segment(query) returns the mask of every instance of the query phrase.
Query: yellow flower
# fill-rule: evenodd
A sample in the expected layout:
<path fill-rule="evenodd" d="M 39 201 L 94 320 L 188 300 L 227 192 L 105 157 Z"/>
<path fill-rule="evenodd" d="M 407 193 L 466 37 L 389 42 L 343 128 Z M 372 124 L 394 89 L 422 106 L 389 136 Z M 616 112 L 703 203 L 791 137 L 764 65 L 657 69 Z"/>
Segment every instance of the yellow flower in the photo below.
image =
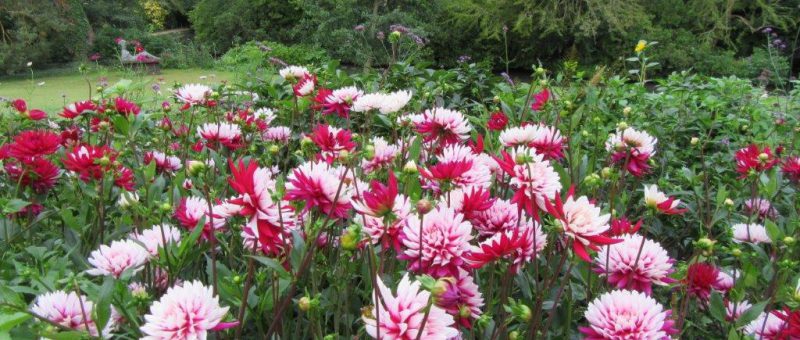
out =
<path fill-rule="evenodd" d="M 639 40 L 635 47 L 635 52 L 638 53 L 644 51 L 647 46 L 647 42 L 644 40 Z"/>

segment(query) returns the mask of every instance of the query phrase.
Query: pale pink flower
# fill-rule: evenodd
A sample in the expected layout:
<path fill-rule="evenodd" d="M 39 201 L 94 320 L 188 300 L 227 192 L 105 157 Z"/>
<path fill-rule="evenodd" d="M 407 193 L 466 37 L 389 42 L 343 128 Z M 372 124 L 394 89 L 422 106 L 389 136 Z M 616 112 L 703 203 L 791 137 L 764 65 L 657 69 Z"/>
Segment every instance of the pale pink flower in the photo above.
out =
<path fill-rule="evenodd" d="M 507 200 L 497 199 L 488 210 L 477 213 L 473 221 L 473 227 L 478 231 L 481 236 L 489 237 L 499 232 L 511 229 L 516 227 L 520 214 L 517 207 Z"/>
<path fill-rule="evenodd" d="M 193 281 L 169 288 L 159 301 L 154 302 L 151 306 L 149 314 L 145 315 L 145 323 L 140 329 L 145 335 L 144 339 L 206 339 L 208 330 L 214 331 L 229 328 L 237 324 L 221 322 L 230 307 L 220 307 L 218 297 L 214 296 L 212 288 L 204 286 L 200 281 Z"/>
<path fill-rule="evenodd" d="M 374 149 L 374 155 L 369 159 L 366 158 L 362 159 L 361 166 L 365 174 L 368 174 L 374 171 L 391 165 L 399 153 L 398 145 L 390 144 L 384 139 L 380 137 L 372 137 L 372 145 Z"/>
<path fill-rule="evenodd" d="M 380 277 L 376 278 L 378 294 L 383 298 L 382 302 L 374 298 L 375 294 L 370 294 L 373 298 L 373 306 L 370 315 L 361 317 L 365 324 L 367 333 L 373 338 L 377 338 L 379 332 L 382 339 L 416 340 L 421 329 L 424 333 L 418 338 L 433 340 L 447 340 L 458 336 L 459 332 L 454 326 L 454 318 L 438 306 L 431 306 L 424 329 L 421 324 L 425 318 L 425 310 L 431 294 L 426 291 L 420 291 L 421 284 L 417 281 L 411 283 L 407 273 L 398 284 L 397 295 L 393 294 L 385 285 Z M 379 316 L 380 324 L 378 324 L 376 316 Z"/>
<path fill-rule="evenodd" d="M 560 177 L 548 160 L 544 160 L 544 155 L 536 154 L 534 150 L 526 147 L 518 147 L 510 153 L 503 152 L 503 159 L 496 160 L 499 165 L 511 178 L 509 182 L 514 189 L 514 195 L 511 201 L 532 215 L 536 215 L 538 210 L 546 209 L 545 202 L 556 195 L 562 188 Z"/>
<path fill-rule="evenodd" d="M 594 260 L 595 264 L 595 271 L 601 275 L 608 275 L 608 281 L 619 289 L 632 289 L 644 292 L 649 295 L 652 293 L 652 285 L 666 285 L 675 281 L 668 276 L 674 271 L 673 265 L 674 260 L 670 258 L 666 250 L 659 243 L 645 238 L 642 246 L 643 236 L 636 234 L 621 235 L 622 242 L 605 247 L 601 247 Z M 639 254 L 640 246 L 642 250 Z"/>
<path fill-rule="evenodd" d="M 175 97 L 176 95 L 177 99 L 191 106 L 205 103 L 212 90 L 211 88 L 205 85 L 197 84 L 187 84 L 176 90 Z"/>
<path fill-rule="evenodd" d="M 291 136 L 291 131 L 288 127 L 282 126 L 276 126 L 274 127 L 270 127 L 262 133 L 262 138 L 267 141 L 280 142 L 286 142 Z"/>
<path fill-rule="evenodd" d="M 740 302 L 735 302 L 725 301 L 726 311 L 726 320 L 729 322 L 734 322 L 746 311 L 752 307 L 752 305 L 748 300 L 744 300 Z"/>
<path fill-rule="evenodd" d="M 269 108 L 259 108 L 253 112 L 253 116 L 257 119 L 259 119 L 268 125 L 276 118 L 276 116 L 273 110 Z"/>
<path fill-rule="evenodd" d="M 458 111 L 438 107 L 425 111 L 419 121 L 414 124 L 417 132 L 423 135 L 424 142 L 429 143 L 438 143 L 437 147 L 442 147 L 448 145 L 457 143 L 468 139 L 472 128 L 470 124 L 462 113 Z"/>
<path fill-rule="evenodd" d="M 88 326 L 89 334 L 93 336 L 99 336 L 97 326 L 95 322 L 92 318 L 94 304 L 82 295 L 80 297 L 74 292 L 67 293 L 61 290 L 38 295 L 30 310 L 37 315 L 65 327 L 79 331 L 86 331 Z M 112 317 L 103 331 L 102 337 L 108 338 L 116 320 Z M 116 312 L 112 309 L 112 315 Z"/>
<path fill-rule="evenodd" d="M 754 320 L 744 327 L 745 334 L 754 336 L 756 340 L 773 340 L 784 339 L 780 335 L 787 326 L 787 322 L 777 315 L 776 314 L 780 311 L 774 311 L 770 312 L 763 312 Z"/>
<path fill-rule="evenodd" d="M 355 112 L 367 112 L 373 110 L 377 110 L 384 115 L 396 112 L 403 108 L 411 99 L 411 92 L 407 91 L 397 91 L 390 93 L 373 93 L 361 95 L 353 101 L 351 110 Z"/>
<path fill-rule="evenodd" d="M 732 271 L 733 276 L 724 271 L 719 270 L 716 280 L 712 285 L 713 288 L 719 291 L 723 292 L 727 292 L 735 286 L 735 281 L 734 276 L 740 277 L 736 270 Z"/>
<path fill-rule="evenodd" d="M 743 242 L 756 244 L 765 243 L 771 243 L 771 240 L 768 235 L 766 229 L 763 225 L 755 223 L 749 224 L 740 223 L 732 225 L 733 241 L 737 243 L 743 243 Z"/>
<path fill-rule="evenodd" d="M 400 232 L 411 212 L 411 206 L 409 198 L 399 193 L 395 198 L 391 213 L 392 218 L 376 217 L 370 214 L 364 206 L 353 200 L 354 208 L 364 216 L 362 217 L 355 217 L 355 222 L 362 225 L 364 230 L 370 237 L 373 244 L 377 244 L 382 243 L 385 248 L 392 244 L 399 252 L 400 246 Z"/>
<path fill-rule="evenodd" d="M 579 329 L 584 335 L 586 340 L 613 339 L 653 339 L 666 340 L 671 339 L 670 335 L 678 333 L 674 326 L 674 321 L 670 318 L 671 310 L 664 311 L 664 307 L 655 300 L 641 292 L 622 290 L 616 290 L 604 294 L 598 297 L 590 303 L 584 315 L 590 325 Z"/>
<path fill-rule="evenodd" d="M 487 189 L 491 186 L 492 176 L 490 168 L 482 161 L 479 161 L 478 155 L 473 152 L 469 147 L 458 144 L 454 144 L 443 148 L 441 155 L 437 156 L 438 164 L 449 164 L 459 162 L 469 163 L 468 169 L 454 178 L 449 178 L 449 182 L 454 188 L 463 189 L 474 187 L 479 187 Z M 438 186 L 433 185 L 438 190 Z"/>
<path fill-rule="evenodd" d="M 207 123 L 197 127 L 197 132 L 200 137 L 207 140 L 207 144 L 212 144 L 219 143 L 231 149 L 236 149 L 242 146 L 242 134 L 240 126 L 228 123 L 221 123 L 217 124 L 213 123 Z"/>
<path fill-rule="evenodd" d="M 154 161 L 156 165 L 156 169 L 162 172 L 174 172 L 182 168 L 181 162 L 179 158 L 175 156 L 169 156 L 159 151 L 147 151 L 144 156 L 144 163 L 148 164 Z"/>
<path fill-rule="evenodd" d="M 354 100 L 363 95 L 365 93 L 354 86 L 346 87 L 334 90 L 331 93 L 326 99 L 326 103 L 337 104 L 352 104 Z"/>
<path fill-rule="evenodd" d="M 97 276 L 104 275 L 110 275 L 118 279 L 124 271 L 130 269 L 136 272 L 142 269 L 142 267 L 147 261 L 150 255 L 146 249 L 133 240 L 119 240 L 113 242 L 109 245 L 100 245 L 99 249 L 91 252 L 88 262 L 95 268 L 86 271 L 88 274 Z"/>
<path fill-rule="evenodd" d="M 636 154 L 642 154 L 650 156 L 655 155 L 656 151 L 657 138 L 653 137 L 646 132 L 637 130 L 629 127 L 623 130 L 617 130 L 616 133 L 611 134 L 605 144 L 606 150 L 610 152 L 622 150 L 634 150 Z"/>
<path fill-rule="evenodd" d="M 310 74 L 307 68 L 299 66 L 292 65 L 284 68 L 279 71 L 280 76 L 286 80 L 298 80 L 303 78 L 307 75 Z"/>
<path fill-rule="evenodd" d="M 182 237 L 179 229 L 167 224 L 162 225 L 156 225 L 149 229 L 145 230 L 140 233 L 130 233 L 129 238 L 140 242 L 144 245 L 151 256 L 157 256 L 159 248 L 163 247 L 165 243 L 178 243 Z"/>
<path fill-rule="evenodd" d="M 402 242 L 406 249 L 404 253 L 399 255 L 400 259 L 411 261 L 410 270 L 429 274 L 436 277 L 456 275 L 458 268 L 463 266 L 464 260 L 463 255 L 470 250 L 469 242 L 472 238 L 472 227 L 470 223 L 464 220 L 463 215 L 457 213 L 451 208 L 442 208 L 438 207 L 425 215 L 422 221 L 415 215 L 409 216 L 407 222 L 402 231 Z"/>
<path fill-rule="evenodd" d="M 757 214 L 760 218 L 764 218 L 775 219 L 778 214 L 777 210 L 772 206 L 768 199 L 760 198 L 756 198 L 754 199 L 747 199 L 744 203 L 744 210 L 746 214 L 750 215 Z"/>
<path fill-rule="evenodd" d="M 501 132 L 499 138 L 502 145 L 506 147 L 528 146 L 534 140 L 535 136 L 535 127 L 532 125 L 526 125 L 524 126 L 516 127 L 512 127 L 508 128 Z"/>
<path fill-rule="evenodd" d="M 201 219 L 205 218 L 205 223 L 203 226 L 202 238 L 206 239 L 210 239 L 212 230 L 215 232 L 223 229 L 225 225 L 225 220 L 212 205 L 213 214 L 209 212 L 208 201 L 201 197 L 191 196 L 181 200 L 173 216 L 180 222 L 183 227 L 191 231 L 197 226 Z"/>
<path fill-rule="evenodd" d="M 379 93 L 371 93 L 369 94 L 364 94 L 358 97 L 352 104 L 351 111 L 356 112 L 367 112 L 372 110 L 376 110 L 380 109 L 383 101 L 383 94 Z"/>

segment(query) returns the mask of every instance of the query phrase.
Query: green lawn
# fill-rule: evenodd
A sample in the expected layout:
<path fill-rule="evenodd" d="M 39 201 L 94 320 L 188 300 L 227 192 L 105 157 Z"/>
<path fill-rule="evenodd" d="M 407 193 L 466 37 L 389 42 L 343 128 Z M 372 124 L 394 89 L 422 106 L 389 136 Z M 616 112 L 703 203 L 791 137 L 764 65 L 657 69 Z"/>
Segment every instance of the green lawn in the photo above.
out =
<path fill-rule="evenodd" d="M 156 75 L 147 75 L 130 71 L 116 70 L 101 70 L 93 72 L 84 76 L 75 71 L 48 71 L 46 75 L 38 76 L 35 70 L 33 81 L 29 78 L 12 78 L 0 79 L 0 96 L 9 99 L 24 98 L 28 103 L 28 107 L 32 109 L 41 109 L 50 114 L 54 114 L 60 111 L 64 105 L 75 101 L 88 99 L 90 89 L 95 96 L 95 89 L 102 78 L 106 78 L 108 84 L 112 85 L 121 79 L 128 79 L 133 81 L 132 92 L 140 101 L 160 101 L 170 96 L 170 87 L 175 83 L 192 83 L 217 84 L 223 81 L 234 81 L 234 74 L 226 71 L 199 69 L 167 69 Z M 160 94 L 153 90 L 153 84 L 160 84 Z"/>

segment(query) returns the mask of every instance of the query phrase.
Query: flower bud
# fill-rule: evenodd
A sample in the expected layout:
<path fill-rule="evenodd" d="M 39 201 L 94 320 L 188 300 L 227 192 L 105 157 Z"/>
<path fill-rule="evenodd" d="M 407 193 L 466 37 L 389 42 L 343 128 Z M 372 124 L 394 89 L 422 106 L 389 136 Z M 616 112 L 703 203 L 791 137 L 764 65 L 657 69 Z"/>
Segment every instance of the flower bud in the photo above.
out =
<path fill-rule="evenodd" d="M 697 145 L 699 142 L 699 138 L 697 137 L 692 137 L 690 141 L 691 145 Z"/>
<path fill-rule="evenodd" d="M 622 121 L 617 124 L 617 129 L 622 130 L 624 130 L 628 128 L 628 124 L 626 122 Z"/>
<path fill-rule="evenodd" d="M 613 174 L 613 169 L 609 167 L 605 167 L 601 170 L 601 174 L 602 178 L 606 179 L 611 177 Z"/>
<path fill-rule="evenodd" d="M 107 156 L 103 156 L 96 161 L 98 165 L 105 166 L 107 166 L 111 164 L 111 161 L 109 157 Z"/>
<path fill-rule="evenodd" d="M 531 160 L 529 156 L 523 153 L 520 153 L 516 155 L 515 159 L 515 163 L 518 165 L 522 165 L 527 163 Z"/>
<path fill-rule="evenodd" d="M 418 170 L 416 163 L 412 160 L 410 160 L 404 165 L 403 170 L 404 172 L 408 174 L 415 174 L 419 171 Z"/>
<path fill-rule="evenodd" d="M 760 153 L 758 156 L 759 160 L 763 161 L 767 161 L 769 159 L 769 155 L 765 153 Z"/>
<path fill-rule="evenodd" d="M 463 319 L 469 319 L 472 314 L 472 312 L 468 306 L 464 305 L 461 305 L 459 309 L 459 317 Z"/>
<path fill-rule="evenodd" d="M 743 254 L 742 253 L 741 249 L 737 248 L 735 248 L 731 250 L 731 255 L 735 257 L 739 257 Z"/>
<path fill-rule="evenodd" d="M 494 96 L 493 98 L 493 102 L 496 104 L 500 103 L 500 97 L 498 96 Z"/>
<path fill-rule="evenodd" d="M 280 149 L 277 145 L 271 145 L 268 150 L 271 154 L 275 155 L 275 154 L 279 153 Z"/>
<path fill-rule="evenodd" d="M 313 140 L 309 137 L 308 136 L 304 136 L 301 140 L 301 147 L 305 147 L 305 146 L 314 144 Z"/>
<path fill-rule="evenodd" d="M 796 239 L 794 237 L 790 236 L 787 236 L 783 238 L 782 242 L 788 246 L 791 246 L 795 244 L 796 243 Z"/>
<path fill-rule="evenodd" d="M 126 208 L 138 204 L 139 199 L 139 195 L 135 192 L 131 192 L 123 191 L 120 195 L 117 204 L 120 208 Z"/>
<path fill-rule="evenodd" d="M 727 197 L 724 201 L 724 204 L 728 206 L 732 206 L 734 205 L 734 201 L 732 199 L 728 198 Z"/>
<path fill-rule="evenodd" d="M 518 331 L 515 330 L 515 331 L 510 332 L 508 336 L 509 340 L 518 340 L 520 336 Z"/>
<path fill-rule="evenodd" d="M 713 248 L 716 242 L 716 241 L 710 239 L 706 237 L 704 237 L 694 242 L 694 244 L 697 248 L 701 250 L 703 250 L 703 254 L 709 254 L 709 255 L 713 252 Z"/>
<path fill-rule="evenodd" d="M 301 311 L 306 312 L 310 310 L 311 306 L 311 299 L 306 296 L 302 296 L 298 301 L 298 307 Z"/>
<path fill-rule="evenodd" d="M 431 202 L 428 200 L 423 198 L 419 200 L 416 204 L 416 208 L 418 212 L 419 213 L 423 215 L 426 214 L 431 211 L 433 207 Z"/>
<path fill-rule="evenodd" d="M 581 132 L 581 136 L 584 137 L 589 137 L 590 135 L 590 133 L 586 130 L 582 130 Z"/>
<path fill-rule="evenodd" d="M 232 279 L 232 281 L 236 284 L 238 284 L 242 282 L 242 277 L 239 275 L 235 275 Z"/>
<path fill-rule="evenodd" d="M 194 176 L 197 176 L 202 173 L 206 170 L 206 166 L 203 162 L 195 160 L 191 160 L 187 162 L 187 168 L 190 174 Z"/>
<path fill-rule="evenodd" d="M 185 179 L 183 183 L 182 182 L 182 186 L 185 190 L 189 190 L 193 188 L 193 181 L 192 183 L 191 179 Z"/>
<path fill-rule="evenodd" d="M 357 249 L 358 245 L 361 240 L 361 225 L 354 224 L 344 230 L 343 234 L 340 238 L 340 242 L 343 249 L 352 251 Z"/>
<path fill-rule="evenodd" d="M 95 92 L 101 92 L 105 89 L 101 86 L 97 86 L 95 90 L 97 91 Z"/>
<path fill-rule="evenodd" d="M 367 145 L 364 150 L 364 155 L 365 159 L 370 160 L 371 160 L 374 158 L 375 154 L 375 147 L 372 145 Z"/>
<path fill-rule="evenodd" d="M 392 31 L 389 35 L 389 41 L 394 44 L 398 42 L 401 36 L 401 33 L 397 31 Z"/>
<path fill-rule="evenodd" d="M 546 70 L 545 69 L 541 67 L 537 67 L 535 70 L 536 74 L 540 74 L 538 75 L 544 74 Z"/>
<path fill-rule="evenodd" d="M 546 86 L 548 85 L 548 81 L 545 79 L 543 79 L 539 81 L 539 85 L 542 86 Z"/>
<path fill-rule="evenodd" d="M 350 157 L 350 152 L 346 150 L 343 150 L 339 152 L 338 158 L 341 162 L 345 162 L 349 161 Z"/>
<path fill-rule="evenodd" d="M 627 106 L 623 108 L 623 114 L 625 115 L 629 115 L 631 113 L 632 109 L 631 107 Z"/>

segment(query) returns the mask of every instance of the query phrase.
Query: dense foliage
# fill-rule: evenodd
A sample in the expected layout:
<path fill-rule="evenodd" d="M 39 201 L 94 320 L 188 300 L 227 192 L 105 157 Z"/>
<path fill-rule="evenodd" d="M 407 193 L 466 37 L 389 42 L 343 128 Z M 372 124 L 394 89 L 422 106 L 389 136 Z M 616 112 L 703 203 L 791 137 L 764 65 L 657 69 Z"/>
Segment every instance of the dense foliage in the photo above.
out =
<path fill-rule="evenodd" d="M 648 78 L 654 44 L 641 41 L 630 59 L 635 71 L 621 76 L 598 67 L 591 76 L 580 76 L 574 66 L 557 73 L 537 66 L 529 84 L 493 75 L 486 64 L 463 62 L 453 69 L 423 69 L 401 60 L 383 72 L 342 73 L 335 63 L 313 67 L 258 65 L 241 84 L 184 84 L 165 92 L 164 102 L 142 102 L 126 81 L 103 88 L 57 113 L 40 111 L 18 98 L 0 110 L 2 177 L 0 195 L 0 337 L 76 339 L 91 336 L 122 338 L 250 337 L 281 338 L 510 338 L 669 338 L 786 339 L 800 336 L 798 245 L 798 129 L 798 91 L 769 91 L 737 77 L 713 78 L 682 72 L 660 79 Z M 392 52 L 408 56 L 401 40 L 409 37 L 389 35 Z"/>

